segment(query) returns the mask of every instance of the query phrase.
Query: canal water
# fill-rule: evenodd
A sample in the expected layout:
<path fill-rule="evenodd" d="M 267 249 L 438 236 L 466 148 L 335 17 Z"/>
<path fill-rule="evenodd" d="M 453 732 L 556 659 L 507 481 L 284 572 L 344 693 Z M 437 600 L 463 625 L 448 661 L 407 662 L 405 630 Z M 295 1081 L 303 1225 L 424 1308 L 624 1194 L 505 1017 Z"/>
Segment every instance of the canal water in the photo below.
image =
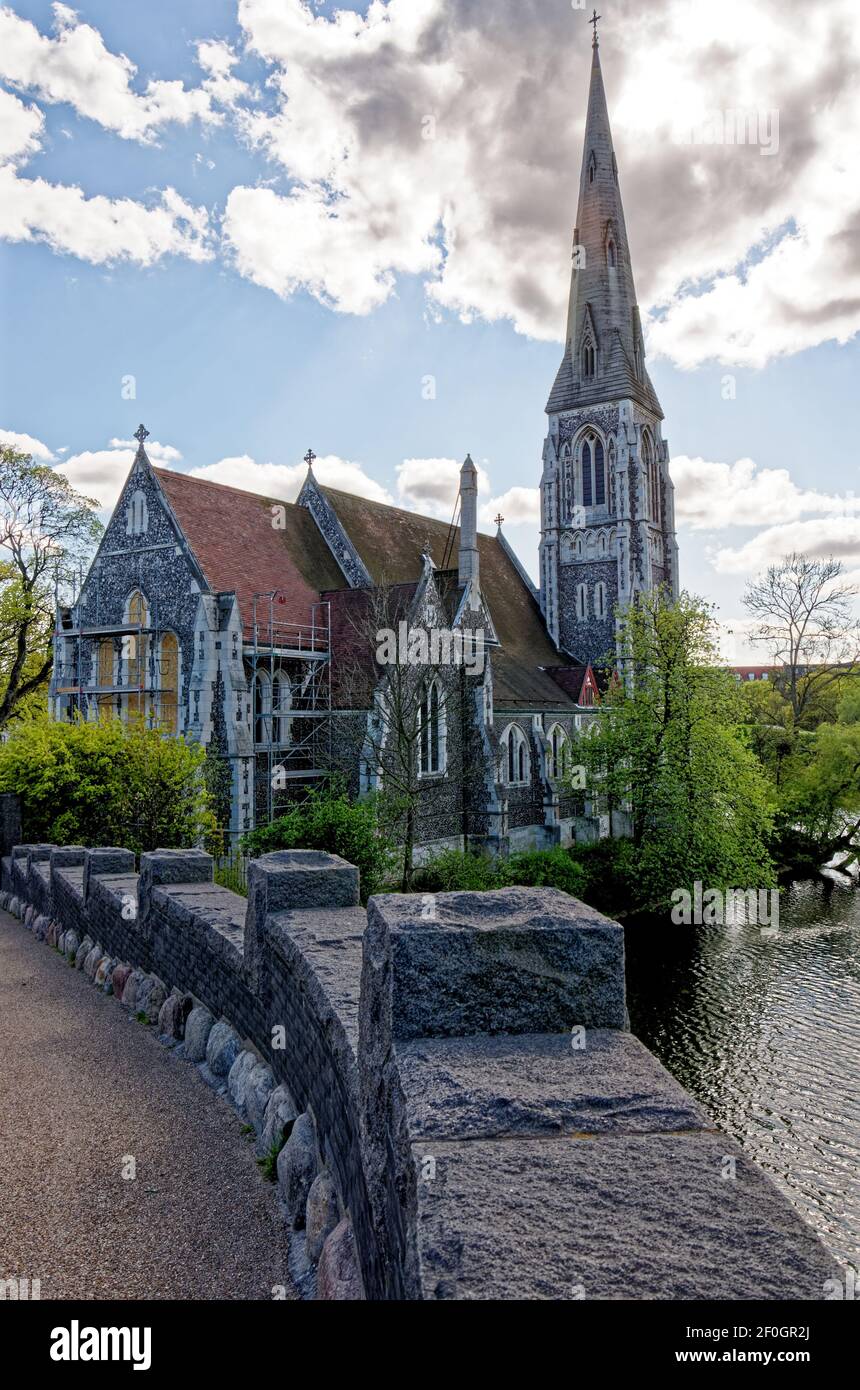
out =
<path fill-rule="evenodd" d="M 791 885 L 781 896 L 779 929 L 771 936 L 752 924 L 723 927 L 673 926 L 666 921 L 630 921 L 626 927 L 628 999 L 632 1029 L 712 1115 L 774 1179 L 839 1260 L 860 1270 L 860 890 L 835 875 Z"/>

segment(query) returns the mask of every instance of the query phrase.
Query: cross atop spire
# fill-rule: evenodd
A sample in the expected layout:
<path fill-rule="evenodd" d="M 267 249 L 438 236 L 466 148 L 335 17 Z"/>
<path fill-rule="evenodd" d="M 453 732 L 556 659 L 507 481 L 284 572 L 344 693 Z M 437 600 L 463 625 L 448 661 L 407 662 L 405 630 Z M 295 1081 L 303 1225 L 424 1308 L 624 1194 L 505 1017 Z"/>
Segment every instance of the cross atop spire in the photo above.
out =
<path fill-rule="evenodd" d="M 599 46 L 599 42 L 597 34 L 597 23 L 602 17 L 597 13 L 595 9 L 591 18 L 589 21 L 593 26 L 594 33 L 593 34 L 593 47 L 595 48 Z"/>
<path fill-rule="evenodd" d="M 317 457 L 313 450 L 309 448 L 303 460 L 308 466 L 309 471 L 312 467 L 313 463 Z"/>
<path fill-rule="evenodd" d="M 137 439 L 141 448 L 143 447 L 144 441 L 149 436 L 149 432 L 142 423 L 140 424 L 133 437 Z"/>

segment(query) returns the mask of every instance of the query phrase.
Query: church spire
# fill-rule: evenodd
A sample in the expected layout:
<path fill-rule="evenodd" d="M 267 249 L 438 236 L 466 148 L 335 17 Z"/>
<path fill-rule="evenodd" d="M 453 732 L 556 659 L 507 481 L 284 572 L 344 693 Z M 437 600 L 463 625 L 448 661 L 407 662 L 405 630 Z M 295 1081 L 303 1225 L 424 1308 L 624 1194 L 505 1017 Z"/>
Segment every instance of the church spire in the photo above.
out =
<path fill-rule="evenodd" d="M 573 251 L 573 261 L 565 339 L 565 355 L 547 409 L 554 412 L 583 404 L 630 397 L 661 413 L 644 365 L 644 349 L 629 246 L 600 58 L 596 24 L 600 16 L 595 12 L 590 21 L 595 27 Z"/>

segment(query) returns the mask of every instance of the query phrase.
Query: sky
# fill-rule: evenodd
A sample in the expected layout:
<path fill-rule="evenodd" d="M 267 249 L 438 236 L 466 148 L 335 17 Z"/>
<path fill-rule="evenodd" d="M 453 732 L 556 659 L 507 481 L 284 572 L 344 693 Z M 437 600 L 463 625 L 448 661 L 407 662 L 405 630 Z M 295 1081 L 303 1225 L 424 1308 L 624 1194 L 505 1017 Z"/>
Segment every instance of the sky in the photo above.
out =
<path fill-rule="evenodd" d="M 291 501 L 313 448 L 319 481 L 449 519 L 454 508 L 458 467 L 468 452 L 479 466 L 482 529 L 502 510 L 505 533 L 534 575 L 545 403 L 561 357 L 592 40 L 584 2 L 541 0 L 85 0 L 75 8 L 44 0 L 0 5 L 0 437 L 63 471 L 79 490 L 110 507 L 131 464 L 133 430 L 145 422 L 152 461 Z M 730 661 L 766 659 L 747 644 L 742 594 L 748 579 L 792 550 L 836 557 L 860 581 L 860 505 L 854 410 L 860 376 L 860 33 L 854 0 L 722 0 L 609 1 L 600 7 L 601 55 L 651 375 L 663 406 L 676 498 L 682 586 L 717 603 Z"/>

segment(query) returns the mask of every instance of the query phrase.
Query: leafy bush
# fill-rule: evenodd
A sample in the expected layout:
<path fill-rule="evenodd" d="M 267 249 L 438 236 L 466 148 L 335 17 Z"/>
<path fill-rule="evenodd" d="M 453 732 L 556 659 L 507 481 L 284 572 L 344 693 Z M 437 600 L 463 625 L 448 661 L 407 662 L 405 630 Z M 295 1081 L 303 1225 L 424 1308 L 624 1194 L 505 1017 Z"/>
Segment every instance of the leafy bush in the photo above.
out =
<path fill-rule="evenodd" d="M 507 882 L 503 875 L 500 861 L 479 853 L 448 850 L 433 858 L 417 869 L 413 876 L 412 888 L 413 892 L 484 891 L 505 886 Z"/>
<path fill-rule="evenodd" d="M 584 876 L 583 886 L 578 895 L 590 905 L 609 914 L 632 911 L 643 904 L 639 874 L 639 860 L 636 849 L 630 840 L 605 838 L 595 842 L 578 844 L 571 847 L 569 854 Z"/>
<path fill-rule="evenodd" d="M 554 887 L 578 897 L 582 897 L 587 875 L 580 865 L 573 860 L 566 849 L 558 847 L 551 850 L 518 852 L 503 860 L 473 852 L 445 851 L 415 871 L 413 890 L 417 892 L 482 891 L 510 886 L 545 886 Z"/>
<path fill-rule="evenodd" d="M 0 791 L 17 793 L 21 799 L 24 841 L 95 846 L 118 845 L 140 851 L 197 845 L 211 829 L 212 819 L 200 774 L 204 750 L 138 723 L 128 726 L 117 720 L 101 722 L 33 722 L 15 730 L 0 748 Z"/>
<path fill-rule="evenodd" d="M 392 870 L 392 852 L 381 826 L 375 801 L 371 799 L 351 802 L 344 787 L 335 784 L 322 790 L 311 790 L 304 801 L 266 826 L 260 827 L 243 837 L 242 846 L 255 856 L 283 849 L 301 848 L 321 850 L 338 855 L 359 868 L 362 902 L 374 893 L 382 891 Z"/>
<path fill-rule="evenodd" d="M 582 866 L 573 859 L 566 848 L 557 847 L 551 850 L 519 852 L 512 855 L 503 866 L 507 882 L 517 885 L 538 887 L 542 886 L 553 887 L 579 898 L 584 896 L 588 876 Z"/>

